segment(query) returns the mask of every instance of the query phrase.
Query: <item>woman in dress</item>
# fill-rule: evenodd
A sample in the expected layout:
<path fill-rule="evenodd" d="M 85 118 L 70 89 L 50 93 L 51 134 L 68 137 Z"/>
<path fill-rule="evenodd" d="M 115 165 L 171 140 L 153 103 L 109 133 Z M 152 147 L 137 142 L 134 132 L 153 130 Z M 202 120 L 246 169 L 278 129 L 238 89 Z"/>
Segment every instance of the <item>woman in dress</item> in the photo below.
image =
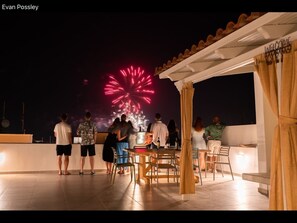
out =
<path fill-rule="evenodd" d="M 207 148 L 206 143 L 204 138 L 205 130 L 203 126 L 202 119 L 199 117 L 197 117 L 193 127 L 191 131 L 192 139 L 193 154 L 196 154 L 197 154 L 195 150 L 206 150 Z M 197 159 L 199 158 L 200 168 L 202 170 L 206 169 L 205 168 L 205 152 L 199 152 L 199 157 L 197 157 L 194 155 L 193 158 L 196 165 L 198 165 L 198 161 Z"/>
<path fill-rule="evenodd" d="M 117 136 L 116 131 L 120 122 L 120 118 L 116 118 L 112 124 L 108 129 L 108 134 L 104 143 L 102 155 L 103 159 L 105 162 L 107 170 L 106 171 L 107 174 L 111 174 L 113 160 L 114 156 L 113 152 L 112 147 L 116 148 Z"/>
<path fill-rule="evenodd" d="M 177 148 L 176 142 L 178 145 L 179 141 L 179 130 L 176 126 L 175 120 L 171 119 L 168 124 L 167 126 L 169 134 L 168 141 L 166 142 L 168 142 L 170 147 L 174 147 L 176 146 Z"/>

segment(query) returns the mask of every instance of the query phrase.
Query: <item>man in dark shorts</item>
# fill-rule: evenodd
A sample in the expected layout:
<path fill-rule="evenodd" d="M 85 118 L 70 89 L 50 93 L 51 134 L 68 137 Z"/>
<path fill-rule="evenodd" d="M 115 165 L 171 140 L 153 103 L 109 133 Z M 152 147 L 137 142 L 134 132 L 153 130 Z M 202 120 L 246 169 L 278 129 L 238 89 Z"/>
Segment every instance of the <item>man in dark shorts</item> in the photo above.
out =
<path fill-rule="evenodd" d="M 83 170 L 85 162 L 85 157 L 89 154 L 90 163 L 91 171 L 91 175 L 95 175 L 94 166 L 94 156 L 96 155 L 95 150 L 95 146 L 97 131 L 96 125 L 95 123 L 91 121 L 91 114 L 92 113 L 88 112 L 85 115 L 85 121 L 79 124 L 77 131 L 77 135 L 81 137 L 81 165 L 79 174 L 82 175 L 84 174 Z"/>
<path fill-rule="evenodd" d="M 54 132 L 54 134 L 56 138 L 56 151 L 58 158 L 58 167 L 59 171 L 58 174 L 62 176 L 62 157 L 64 153 L 64 175 L 71 175 L 68 171 L 69 160 L 69 156 L 71 156 L 72 144 L 72 133 L 71 128 L 69 124 L 67 124 L 67 114 L 63 113 L 60 117 L 61 121 L 55 125 Z"/>

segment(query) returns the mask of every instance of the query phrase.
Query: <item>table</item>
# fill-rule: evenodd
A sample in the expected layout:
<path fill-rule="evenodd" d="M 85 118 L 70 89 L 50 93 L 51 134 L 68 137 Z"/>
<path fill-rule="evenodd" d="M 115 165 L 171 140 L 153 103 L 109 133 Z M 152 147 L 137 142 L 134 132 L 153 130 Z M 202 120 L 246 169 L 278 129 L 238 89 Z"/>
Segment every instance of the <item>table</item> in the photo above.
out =
<path fill-rule="evenodd" d="M 157 151 L 153 149 L 146 149 L 142 148 L 144 149 L 125 149 L 125 151 L 126 151 L 132 155 L 137 156 L 139 156 L 138 171 L 137 178 L 137 182 L 139 182 L 139 184 L 142 180 L 145 184 L 149 184 L 150 182 L 150 177 L 151 176 L 147 175 L 150 171 L 151 169 L 151 165 L 147 162 L 146 161 L 146 157 L 148 157 L 154 154 L 156 154 Z M 167 176 L 165 175 L 159 175 L 159 178 L 166 178 Z M 181 151 L 177 150 L 176 151 L 176 155 L 179 155 Z M 174 177 L 173 175 L 171 176 L 168 177 Z M 179 175 L 178 176 L 179 178 Z"/>
<path fill-rule="evenodd" d="M 151 168 L 150 164 L 147 162 L 146 161 L 146 157 L 148 157 L 156 153 L 156 150 L 152 149 L 148 149 L 143 148 L 139 149 L 125 149 L 127 152 L 134 156 L 139 156 L 138 171 L 137 178 L 137 182 L 139 183 L 143 181 L 146 184 L 150 184 L 150 176 L 148 175 L 146 175 L 150 172 Z M 181 150 L 176 150 L 176 154 L 177 158 L 179 158 L 181 154 Z M 205 152 L 205 154 L 211 150 L 206 149 L 204 150 L 199 150 L 199 152 Z M 198 176 L 194 176 L 195 178 L 195 182 L 197 183 L 199 182 L 199 178 Z M 159 175 L 159 178 L 165 178 L 168 176 L 164 175 Z M 170 176 L 168 177 L 174 177 L 174 175 Z M 178 164 L 179 166 L 179 161 Z"/>

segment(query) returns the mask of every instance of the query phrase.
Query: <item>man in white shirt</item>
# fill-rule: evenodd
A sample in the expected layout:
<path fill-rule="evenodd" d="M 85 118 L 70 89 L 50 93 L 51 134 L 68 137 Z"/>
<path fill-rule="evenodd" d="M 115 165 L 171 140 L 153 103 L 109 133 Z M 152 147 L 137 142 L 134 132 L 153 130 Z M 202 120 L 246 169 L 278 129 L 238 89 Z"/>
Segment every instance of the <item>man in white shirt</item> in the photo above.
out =
<path fill-rule="evenodd" d="M 58 167 L 59 171 L 58 174 L 62 176 L 62 157 L 64 153 L 64 175 L 71 175 L 68 171 L 69 160 L 69 156 L 71 156 L 72 144 L 72 131 L 70 125 L 66 123 L 68 116 L 67 118 L 67 114 L 63 113 L 60 117 L 61 121 L 55 125 L 54 132 L 54 134 L 56 138 L 56 151 L 58 158 Z"/>
<path fill-rule="evenodd" d="M 161 115 L 158 113 L 156 113 L 155 118 L 155 123 L 152 124 L 151 129 L 151 130 L 153 137 L 152 145 L 153 149 L 157 148 L 157 142 L 159 138 L 160 143 L 160 147 L 163 147 L 164 149 L 169 134 L 167 126 L 163 123 L 162 123 L 161 119 Z"/>

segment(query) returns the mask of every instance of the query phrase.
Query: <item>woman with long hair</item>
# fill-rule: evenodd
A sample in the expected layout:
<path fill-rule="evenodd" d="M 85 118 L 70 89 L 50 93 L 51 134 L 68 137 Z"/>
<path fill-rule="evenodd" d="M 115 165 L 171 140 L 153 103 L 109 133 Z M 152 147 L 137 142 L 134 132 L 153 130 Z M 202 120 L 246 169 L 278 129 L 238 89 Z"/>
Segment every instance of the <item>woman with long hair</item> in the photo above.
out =
<path fill-rule="evenodd" d="M 114 156 L 113 152 L 112 147 L 116 148 L 117 136 L 116 131 L 120 122 L 120 118 L 116 118 L 108 129 L 108 134 L 104 143 L 102 154 L 102 157 L 105 162 L 107 170 L 106 171 L 107 174 L 111 174 L 113 160 Z"/>
<path fill-rule="evenodd" d="M 179 130 L 176 126 L 175 120 L 171 119 L 168 124 L 167 126 L 169 134 L 168 140 L 169 146 L 174 147 L 172 146 L 176 146 L 176 142 L 178 145 L 179 139 Z"/>
<path fill-rule="evenodd" d="M 192 144 L 193 154 L 198 154 L 193 152 L 195 151 L 193 150 L 206 150 L 207 148 L 206 143 L 204 137 L 205 131 L 201 117 L 197 117 L 191 131 L 192 139 Z M 201 170 L 205 169 L 205 152 L 199 152 L 199 157 L 193 157 L 195 164 L 199 165 L 198 164 L 198 160 L 196 159 L 199 159 L 200 163 L 200 168 Z"/>

